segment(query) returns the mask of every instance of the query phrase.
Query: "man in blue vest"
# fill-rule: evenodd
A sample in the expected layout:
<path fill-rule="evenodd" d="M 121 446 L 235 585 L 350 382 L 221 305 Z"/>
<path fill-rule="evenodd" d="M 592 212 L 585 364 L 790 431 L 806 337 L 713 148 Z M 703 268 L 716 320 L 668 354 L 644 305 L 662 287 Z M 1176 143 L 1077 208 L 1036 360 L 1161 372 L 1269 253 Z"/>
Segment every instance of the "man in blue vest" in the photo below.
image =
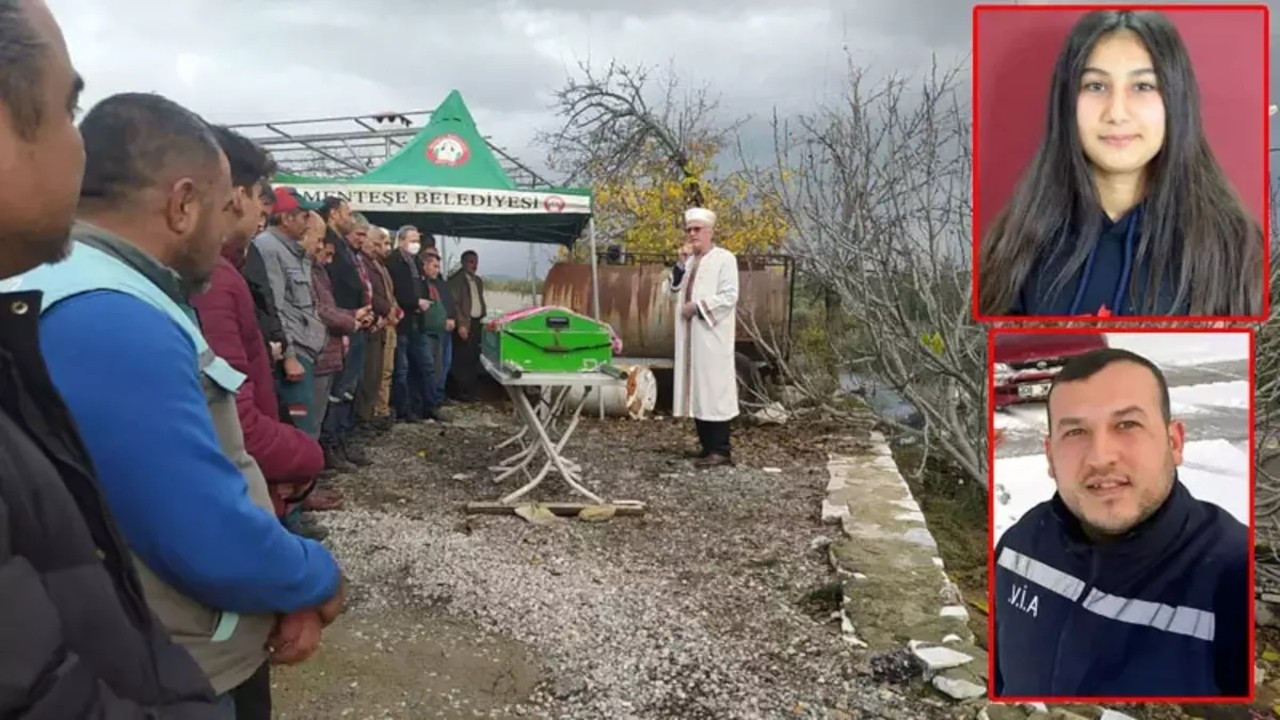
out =
<path fill-rule="evenodd" d="M 206 287 L 219 258 L 234 200 L 228 163 L 207 125 L 191 112 L 157 95 L 125 94 L 104 99 L 82 121 L 86 161 L 71 255 L 64 262 L 38 268 L 20 277 L 22 288 L 45 293 L 39 337 L 54 381 L 81 430 L 107 500 L 133 553 L 147 600 L 173 637 L 191 653 L 227 706 L 241 717 L 270 717 L 266 662 L 300 662 L 315 650 L 321 626 L 337 617 L 344 585 L 336 561 L 321 544 L 290 534 L 275 518 L 263 474 L 245 449 L 234 396 L 244 377 L 212 352 L 200 331 L 187 295 Z M 238 693 L 259 698 L 253 714 L 236 707 Z"/>
<path fill-rule="evenodd" d="M 1246 697 L 1250 691 L 1249 556 L 1247 527 L 1216 505 L 1195 499 L 1177 477 L 1187 432 L 1182 422 L 1172 418 L 1168 386 L 1160 368 L 1139 355 L 1121 349 L 1103 349 L 1072 358 L 1054 379 L 1047 401 L 1049 427 L 1045 448 L 1057 490 L 1053 498 L 1031 509 L 1002 536 L 996 548 L 994 615 L 995 696 L 1000 698 L 1051 697 Z"/>

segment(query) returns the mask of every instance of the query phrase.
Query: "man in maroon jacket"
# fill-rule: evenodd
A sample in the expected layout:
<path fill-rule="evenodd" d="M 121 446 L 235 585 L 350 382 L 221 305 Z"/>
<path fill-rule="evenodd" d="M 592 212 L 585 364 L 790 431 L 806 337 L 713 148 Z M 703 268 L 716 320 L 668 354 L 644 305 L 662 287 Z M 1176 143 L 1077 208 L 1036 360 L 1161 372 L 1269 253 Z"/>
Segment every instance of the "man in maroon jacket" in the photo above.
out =
<path fill-rule="evenodd" d="M 264 201 L 272 196 L 266 180 L 274 172 L 274 164 L 266 153 L 249 140 L 225 128 L 215 127 L 214 132 L 230 164 L 235 192 L 232 210 L 235 220 L 223 247 L 223 256 L 215 270 L 207 291 L 192 299 L 205 337 L 213 351 L 247 377 L 237 394 L 237 407 L 247 450 L 258 464 L 271 487 L 277 515 L 283 518 L 291 501 L 296 502 L 314 483 L 324 464 L 320 445 L 300 429 L 280 420 L 271 362 L 261 331 L 251 291 L 239 269 L 244 263 L 247 247 L 265 214 Z M 329 510 L 341 506 L 340 498 L 333 493 L 315 490 L 305 497 L 305 510 Z M 319 536 L 324 532 L 313 525 L 301 524 L 295 529 L 306 535 Z"/>

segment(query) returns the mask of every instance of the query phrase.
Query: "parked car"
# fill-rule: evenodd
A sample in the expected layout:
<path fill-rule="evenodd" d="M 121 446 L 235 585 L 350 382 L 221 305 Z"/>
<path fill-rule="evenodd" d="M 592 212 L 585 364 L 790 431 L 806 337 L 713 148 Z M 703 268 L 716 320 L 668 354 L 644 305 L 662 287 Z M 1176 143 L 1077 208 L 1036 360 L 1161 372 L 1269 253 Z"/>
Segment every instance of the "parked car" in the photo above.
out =
<path fill-rule="evenodd" d="M 1051 381 L 1070 357 L 1109 346 L 1103 333 L 997 333 L 995 337 L 994 378 L 994 404 L 998 408 L 1018 403 L 1043 401 L 1047 396 Z"/>

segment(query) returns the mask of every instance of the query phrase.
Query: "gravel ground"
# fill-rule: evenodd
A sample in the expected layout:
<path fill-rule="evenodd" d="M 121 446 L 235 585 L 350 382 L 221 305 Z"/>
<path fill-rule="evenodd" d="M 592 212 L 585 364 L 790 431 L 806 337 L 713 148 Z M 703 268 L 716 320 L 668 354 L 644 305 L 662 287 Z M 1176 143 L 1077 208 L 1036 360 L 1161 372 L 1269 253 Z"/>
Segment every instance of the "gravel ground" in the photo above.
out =
<path fill-rule="evenodd" d="M 499 406 L 458 409 L 455 424 L 400 427 L 370 449 L 375 466 L 336 481 L 348 498 L 348 510 L 322 515 L 334 549 L 354 585 L 344 632 L 376 639 L 377 651 L 332 649 L 326 634 L 327 665 L 318 670 L 310 663 L 276 673 L 278 709 L 288 717 L 752 718 L 926 718 L 950 716 L 946 707 L 874 680 L 841 640 L 830 603 L 813 598 L 834 580 L 822 544 L 836 533 L 819 522 L 827 451 L 856 452 L 870 426 L 824 427 L 798 420 L 784 427 L 747 427 L 734 430 L 738 467 L 698 472 L 678 456 L 693 439 L 692 428 L 666 418 L 642 422 L 586 420 L 566 452 L 582 464 L 587 483 L 607 498 L 644 500 L 649 513 L 594 524 L 568 519 L 543 527 L 513 516 L 467 516 L 460 505 L 500 495 L 485 467 L 503 454 L 489 448 L 508 434 L 510 418 Z M 302 689 L 326 671 L 367 687 L 383 683 L 376 708 L 330 693 L 319 701 Z M 449 647 L 405 660 L 393 645 L 424 637 Z M 537 490 L 544 501 L 574 499 L 554 477 Z M 424 682 L 427 676 L 460 681 L 458 693 Z M 485 662 L 505 668 L 475 680 Z"/>

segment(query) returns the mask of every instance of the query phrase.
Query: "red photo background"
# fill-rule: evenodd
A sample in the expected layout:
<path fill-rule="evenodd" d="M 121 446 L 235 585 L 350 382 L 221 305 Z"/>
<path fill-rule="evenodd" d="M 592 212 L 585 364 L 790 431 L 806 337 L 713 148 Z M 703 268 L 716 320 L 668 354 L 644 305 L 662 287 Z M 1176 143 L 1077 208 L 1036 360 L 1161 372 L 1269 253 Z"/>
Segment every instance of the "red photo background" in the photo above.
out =
<path fill-rule="evenodd" d="M 1024 171 L 1032 161 L 1044 133 L 1053 65 L 1071 28 L 1087 9 L 1034 6 L 978 6 L 974 12 L 974 100 L 976 155 L 975 229 L 980 239 L 999 212 L 1005 207 Z M 1201 110 L 1209 143 L 1217 159 L 1245 205 L 1261 223 L 1266 216 L 1267 106 L 1265 35 L 1267 31 L 1266 6 L 1241 7 L 1179 6 L 1143 6 L 1166 14 L 1179 31 L 1190 55 L 1201 97 Z"/>

